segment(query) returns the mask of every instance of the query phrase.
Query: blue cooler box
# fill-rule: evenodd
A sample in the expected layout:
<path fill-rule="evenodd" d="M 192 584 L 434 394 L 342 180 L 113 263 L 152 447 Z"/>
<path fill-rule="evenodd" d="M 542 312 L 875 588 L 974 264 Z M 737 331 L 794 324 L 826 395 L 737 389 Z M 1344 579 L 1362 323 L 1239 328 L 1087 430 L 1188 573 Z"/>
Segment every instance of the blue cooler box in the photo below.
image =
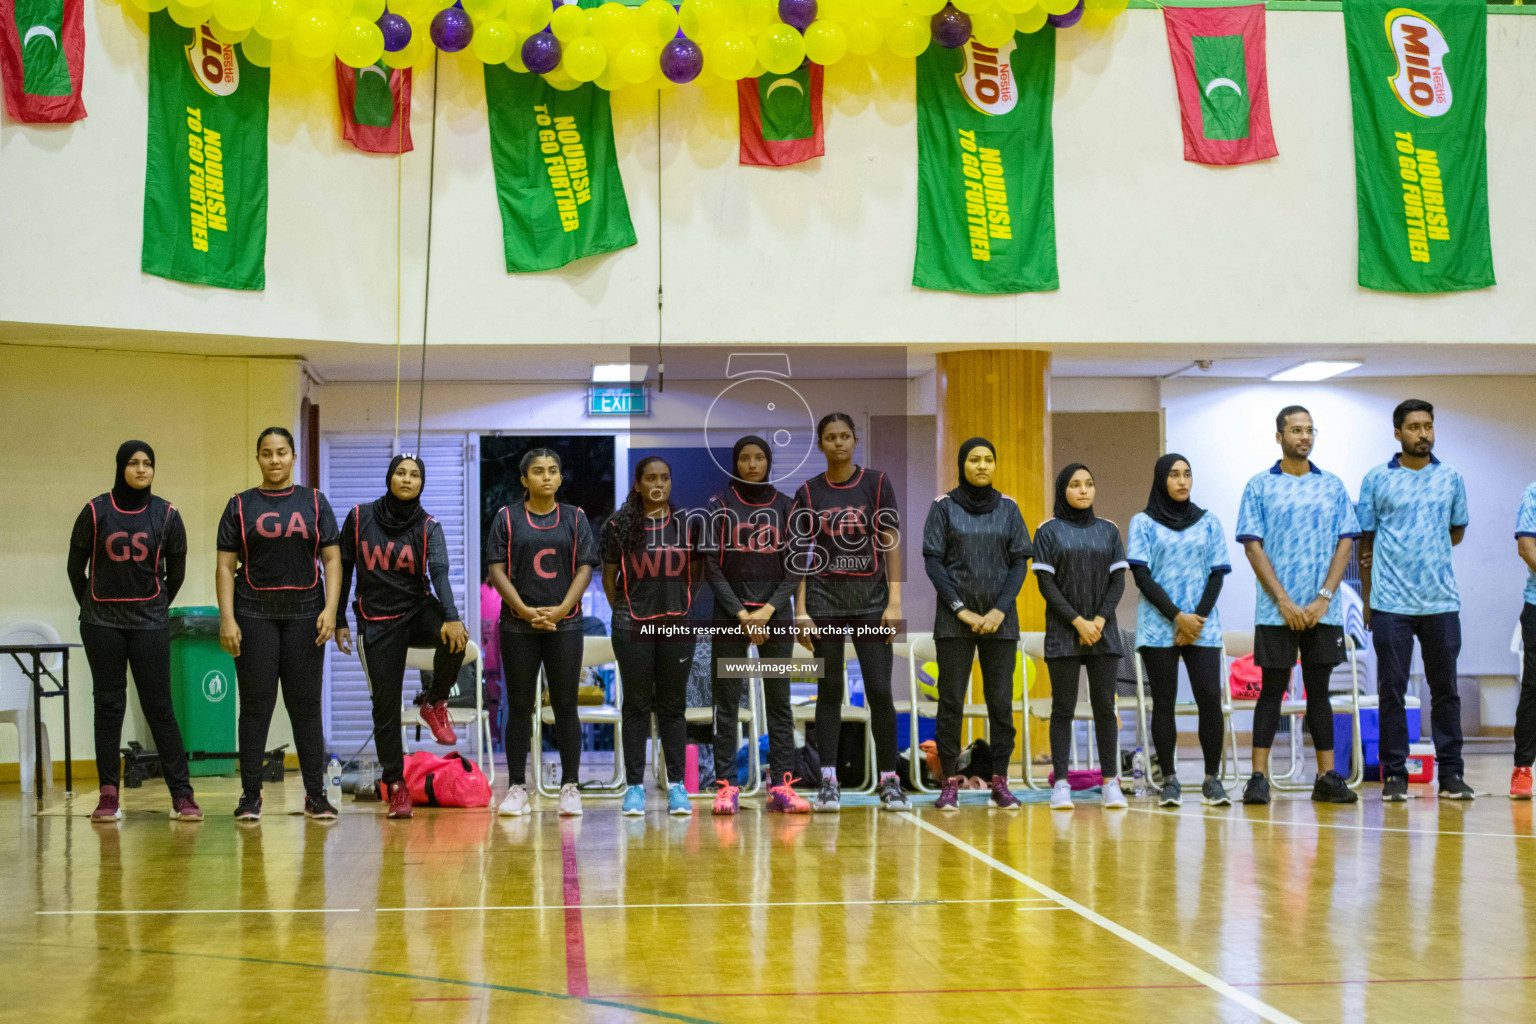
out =
<path fill-rule="evenodd" d="M 1374 709 L 1362 709 L 1360 713 L 1363 757 L 1365 779 L 1374 781 L 1380 779 L 1380 760 L 1379 711 Z M 1347 777 L 1351 774 L 1353 750 L 1352 746 L 1350 716 L 1346 714 L 1334 714 L 1336 770 Z M 1421 708 L 1409 708 L 1406 712 L 1410 742 L 1417 741 L 1421 734 Z"/>

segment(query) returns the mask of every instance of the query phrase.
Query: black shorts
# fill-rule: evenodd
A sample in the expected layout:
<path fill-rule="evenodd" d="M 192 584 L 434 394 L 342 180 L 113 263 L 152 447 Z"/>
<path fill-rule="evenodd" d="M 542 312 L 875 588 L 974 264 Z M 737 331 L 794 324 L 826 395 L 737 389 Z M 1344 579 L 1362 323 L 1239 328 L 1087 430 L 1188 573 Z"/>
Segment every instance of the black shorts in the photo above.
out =
<path fill-rule="evenodd" d="M 1295 631 L 1284 625 L 1259 625 L 1255 627 L 1254 662 L 1260 668 L 1292 668 L 1298 661 L 1310 665 L 1338 665 L 1346 660 L 1343 626 L 1320 624 L 1308 630 Z"/>

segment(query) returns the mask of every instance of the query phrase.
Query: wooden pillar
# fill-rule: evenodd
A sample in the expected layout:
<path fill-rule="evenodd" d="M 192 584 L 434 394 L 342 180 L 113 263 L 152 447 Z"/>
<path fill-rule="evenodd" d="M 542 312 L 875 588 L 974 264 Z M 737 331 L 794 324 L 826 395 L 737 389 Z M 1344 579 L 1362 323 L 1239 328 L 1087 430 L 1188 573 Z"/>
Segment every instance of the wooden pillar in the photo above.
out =
<path fill-rule="evenodd" d="M 937 462 L 941 492 L 957 486 L 959 478 L 957 459 L 960 443 L 973 436 L 987 437 L 996 447 L 998 467 L 993 485 L 1016 500 L 1031 533 L 1050 515 L 1052 501 L 1050 407 L 1049 397 L 1050 353 L 1017 348 L 939 352 L 936 358 L 937 413 Z M 1043 631 L 1045 604 L 1032 580 L 1026 580 L 1017 605 L 1022 631 Z M 1031 721 L 1016 724 L 1031 729 L 1031 747 L 1037 754 L 1049 749 L 1045 724 Z M 1048 681 L 1038 677 L 1030 696 L 1049 695 Z M 979 676 L 974 676 L 972 700 L 980 701 Z M 1016 760 L 1021 754 L 1022 742 L 1014 751 Z"/>

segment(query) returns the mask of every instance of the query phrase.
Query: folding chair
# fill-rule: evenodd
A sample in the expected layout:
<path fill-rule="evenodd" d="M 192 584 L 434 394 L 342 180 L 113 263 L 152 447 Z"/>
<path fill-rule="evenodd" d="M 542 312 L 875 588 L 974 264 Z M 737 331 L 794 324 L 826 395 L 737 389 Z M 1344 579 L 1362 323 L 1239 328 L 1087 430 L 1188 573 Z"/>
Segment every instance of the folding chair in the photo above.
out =
<path fill-rule="evenodd" d="M 1351 716 L 1351 771 L 1346 781 L 1350 789 L 1359 789 L 1364 777 L 1363 746 L 1360 717 L 1361 701 L 1357 648 L 1353 635 L 1346 632 L 1344 639 L 1346 655 L 1345 665 L 1349 674 L 1349 692 L 1342 695 L 1333 693 L 1330 686 L 1330 704 L 1334 714 L 1347 713 Z M 1285 776 L 1271 776 L 1276 789 L 1284 791 L 1300 791 L 1309 788 L 1307 784 L 1299 781 L 1304 758 L 1301 724 L 1305 717 L 1306 701 L 1287 698 L 1281 703 L 1281 713 L 1291 719 L 1291 763 Z M 1418 697 L 1409 697 L 1410 706 L 1418 706 Z"/>
<path fill-rule="evenodd" d="M 1084 695 L 1085 681 L 1084 670 L 1079 670 L 1078 697 L 1073 714 L 1073 722 L 1087 722 L 1089 726 L 1089 745 L 1095 744 L 1096 725 L 1091 703 Z M 1046 672 L 1044 649 L 1045 634 L 1041 631 L 1021 634 L 1021 642 L 1025 657 L 1037 662 L 1037 672 Z M 1028 699 L 1026 694 L 1026 702 L 1029 716 L 1048 723 L 1052 714 L 1053 697 Z M 1029 789 L 1046 788 L 1036 783 L 1032 773 L 1032 754 L 1027 721 L 1024 730 L 1024 773 L 1021 781 Z M 1112 770 L 1114 775 L 1119 775 L 1119 737 L 1117 728 L 1116 737 L 1116 761 Z M 1076 763 L 1077 757 L 1075 728 L 1072 740 L 1071 760 Z M 1116 701 L 1118 712 L 1118 694 Z"/>
<path fill-rule="evenodd" d="M 471 640 L 466 642 L 463 662 L 474 666 L 475 708 L 448 707 L 449 722 L 456 727 L 464 726 L 467 740 L 472 732 L 475 743 L 476 763 L 480 765 L 488 781 L 494 782 L 495 776 L 494 760 L 485 756 L 491 749 L 490 719 L 484 704 L 481 651 L 478 644 Z M 409 670 L 433 670 L 435 648 L 410 647 L 407 652 L 405 668 Z M 417 714 L 416 704 L 403 701 L 401 718 L 402 748 L 405 753 L 410 754 L 409 733 Z M 356 634 L 356 650 L 371 697 L 372 686 L 368 668 L 362 630 Z"/>
<path fill-rule="evenodd" d="M 1225 642 L 1226 633 L 1220 657 L 1220 694 L 1223 723 L 1223 761 L 1230 772 L 1222 771 L 1220 777 L 1224 785 L 1235 786 L 1242 782 L 1237 757 L 1231 691 L 1228 679 L 1230 665 Z M 1138 722 L 1138 734 L 1150 740 L 1149 715 L 1150 698 L 1146 691 L 1146 675 L 1143 661 L 1139 649 L 1134 652 Z M 1174 714 L 1182 717 L 1199 716 L 1198 704 L 1192 701 L 1175 701 Z M 1149 782 L 1157 786 L 1161 780 L 1161 767 L 1154 753 L 1149 758 Z"/>
<path fill-rule="evenodd" d="M 910 711 L 910 742 L 913 753 L 913 783 L 919 792 L 931 793 L 936 791 L 922 782 L 920 765 L 917 758 L 920 718 L 937 719 L 938 702 L 925 697 L 921 692 L 917 676 L 917 665 L 937 659 L 935 638 L 932 633 L 910 634 L 907 654 L 910 699 L 895 703 L 898 714 Z M 990 716 L 986 703 L 963 703 L 961 711 L 962 719 L 980 719 L 984 721 L 984 734 L 990 743 Z M 1014 702 L 1015 713 L 1022 710 L 1021 702 Z M 1027 758 L 1028 741 L 1026 736 L 1024 743 Z"/>
<path fill-rule="evenodd" d="M 1350 788 L 1358 788 L 1362 783 L 1364 775 L 1363 742 L 1361 736 L 1360 711 L 1369 710 L 1379 711 L 1380 707 L 1379 689 L 1376 693 L 1359 693 L 1361 688 L 1356 680 L 1355 690 L 1358 695 L 1353 708 L 1355 715 L 1352 733 L 1352 767 L 1349 779 Z M 1421 699 L 1410 691 L 1405 696 L 1405 710 L 1421 709 Z M 1351 653 L 1352 668 L 1357 656 L 1353 636 L 1346 631 L 1346 647 Z M 1340 708 L 1342 701 L 1336 698 L 1333 701 L 1336 710 Z M 1410 736 L 1410 741 L 1416 738 Z"/>
<path fill-rule="evenodd" d="M 596 789 L 595 795 L 622 795 L 627 788 L 624 766 L 622 731 L 622 680 L 609 636 L 583 636 L 582 669 L 613 663 L 615 674 L 613 702 L 600 705 L 578 705 L 578 720 L 584 725 L 612 725 L 614 738 L 614 773 L 611 779 Z M 546 681 L 541 670 L 538 688 L 538 703 L 531 720 L 532 738 L 530 749 L 533 755 L 535 786 L 541 796 L 555 798 L 559 796 L 559 785 L 546 779 L 542 755 L 542 725 L 555 723 L 554 709 L 546 703 Z"/>
<path fill-rule="evenodd" d="M 865 732 L 866 778 L 864 785 L 847 792 L 867 795 L 876 792 L 879 777 L 873 739 L 872 720 L 868 707 L 852 705 L 847 673 L 847 663 L 855 659 L 856 655 L 852 644 L 846 642 L 844 656 L 842 722 L 862 723 Z M 814 722 L 816 703 L 792 705 L 792 713 L 797 727 L 803 729 L 806 724 Z M 811 660 L 815 655 L 796 642 L 793 649 L 793 657 L 797 660 Z M 903 653 L 898 645 L 898 657 Z"/>

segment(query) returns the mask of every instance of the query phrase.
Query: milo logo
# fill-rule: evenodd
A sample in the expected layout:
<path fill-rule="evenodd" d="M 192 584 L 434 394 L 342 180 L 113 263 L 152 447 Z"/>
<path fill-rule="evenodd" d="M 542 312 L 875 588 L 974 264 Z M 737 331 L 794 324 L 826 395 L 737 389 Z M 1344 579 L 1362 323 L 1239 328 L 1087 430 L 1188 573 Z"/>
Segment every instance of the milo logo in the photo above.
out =
<path fill-rule="evenodd" d="M 239 86 L 239 68 L 233 46 L 221 43 L 212 34 L 208 24 L 203 24 L 197 28 L 193 41 L 186 47 L 188 62 L 198 83 L 212 95 L 223 97 L 233 94 Z"/>
<path fill-rule="evenodd" d="M 1398 99 L 1407 110 L 1423 117 L 1438 117 L 1450 110 L 1453 100 L 1452 91 L 1443 62 L 1449 48 L 1442 33 L 1432 21 L 1418 12 L 1403 8 L 1397 8 L 1388 12 L 1385 19 L 1385 31 L 1397 61 L 1397 71 L 1389 80 Z"/>
<path fill-rule="evenodd" d="M 956 76 L 957 83 L 969 104 L 980 113 L 988 115 L 1003 115 L 1013 110 L 1017 102 L 1017 91 L 1011 67 L 1011 56 L 1016 43 L 1012 38 L 1000 48 L 996 49 L 979 44 L 973 39 L 962 48 L 966 66 Z"/>
<path fill-rule="evenodd" d="M 205 674 L 201 682 L 201 688 L 204 696 L 209 702 L 216 703 L 221 701 L 228 695 L 230 688 L 228 681 L 224 675 L 219 670 L 211 670 Z"/>

